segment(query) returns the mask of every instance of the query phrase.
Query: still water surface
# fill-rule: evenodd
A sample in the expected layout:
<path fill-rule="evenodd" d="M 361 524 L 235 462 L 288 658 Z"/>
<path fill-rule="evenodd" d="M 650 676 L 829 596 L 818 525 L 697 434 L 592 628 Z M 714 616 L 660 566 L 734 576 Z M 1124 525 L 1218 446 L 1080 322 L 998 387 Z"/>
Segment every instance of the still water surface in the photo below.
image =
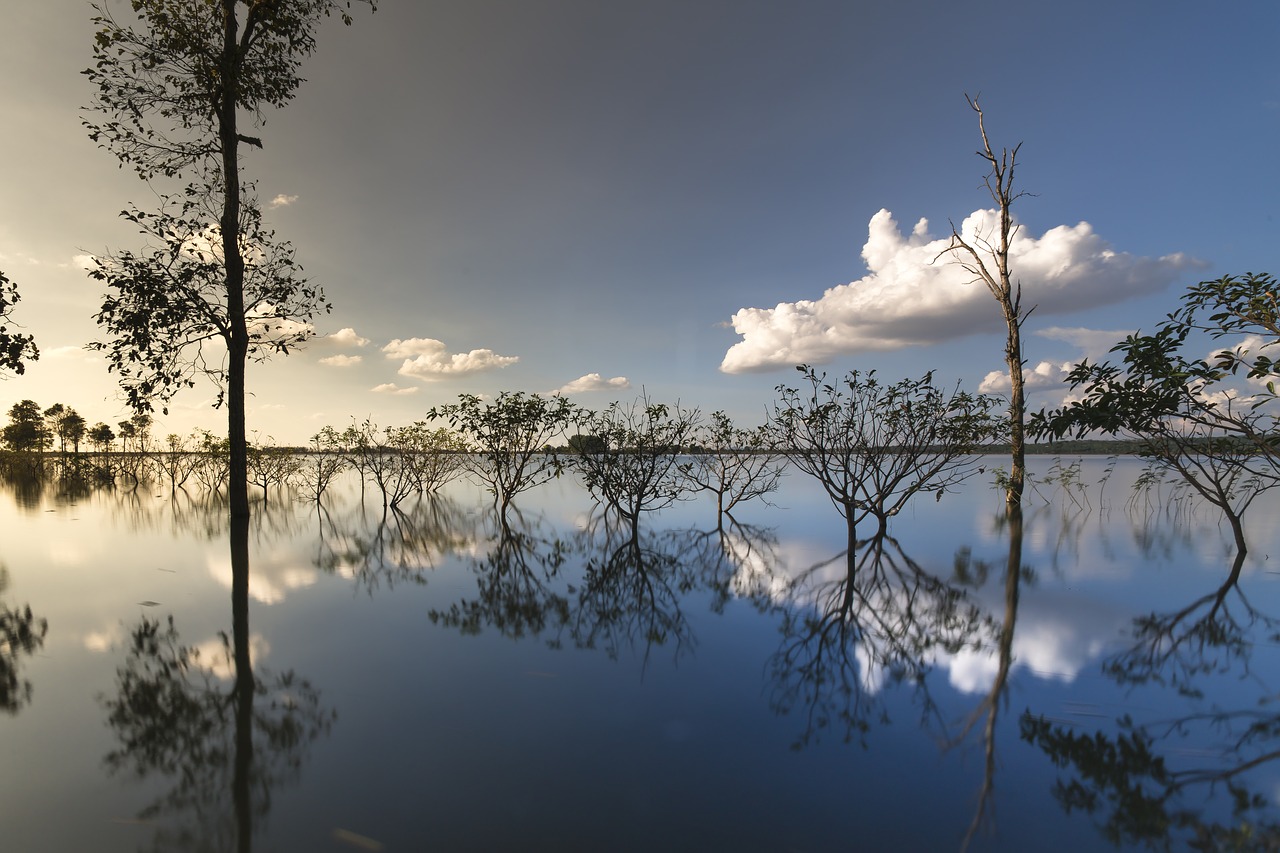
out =
<path fill-rule="evenodd" d="M 1279 793 L 1276 618 L 1280 618 L 1280 500 L 1266 494 L 1245 517 L 1251 547 L 1238 583 L 1228 586 L 1234 546 L 1215 513 L 1166 487 L 1137 496 L 1131 489 L 1141 461 L 1039 459 L 1032 464 L 1042 483 L 1027 499 L 1020 570 L 1009 574 L 1009 532 L 999 495 L 983 477 L 940 500 L 916 501 L 890 523 L 889 537 L 844 555 L 844 523 L 816 486 L 792 471 L 769 506 L 756 501 L 717 531 L 714 502 L 691 499 L 645 519 L 636 542 L 593 509 L 588 493 L 569 477 L 524 494 L 505 534 L 481 490 L 458 481 L 439 497 L 384 514 L 379 496 L 349 475 L 317 506 L 278 491 L 254 509 L 247 613 L 233 612 L 229 533 L 222 501 L 161 486 L 107 490 L 0 485 L 0 612 L 19 625 L 26 607 L 49 625 L 42 646 L 0 648 L 8 689 L 0 697 L 0 816 L 5 850 L 188 850 L 961 850 L 1276 849 Z M 235 630 L 246 632 L 257 688 L 251 704 L 235 701 Z"/>

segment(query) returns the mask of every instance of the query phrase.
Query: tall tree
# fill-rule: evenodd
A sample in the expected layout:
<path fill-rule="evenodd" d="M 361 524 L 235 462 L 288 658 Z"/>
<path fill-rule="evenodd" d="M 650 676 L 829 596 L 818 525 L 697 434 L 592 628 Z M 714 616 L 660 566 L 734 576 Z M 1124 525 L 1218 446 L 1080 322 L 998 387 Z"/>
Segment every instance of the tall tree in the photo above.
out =
<path fill-rule="evenodd" d="M 998 221 L 992 232 L 964 235 L 952 225 L 951 243 L 942 254 L 948 254 L 974 277 L 974 281 L 983 283 L 999 305 L 1006 327 L 1005 359 L 1011 384 L 1009 412 L 1009 438 L 1011 449 L 1011 469 L 1005 500 L 1009 506 L 1020 505 L 1025 482 L 1025 422 L 1026 410 L 1021 339 L 1021 326 L 1033 309 L 1024 310 L 1021 304 L 1021 284 L 1014 280 L 1009 261 L 1011 243 L 1019 228 L 1013 221 L 1012 206 L 1024 193 L 1014 191 L 1014 174 L 1021 143 L 1011 149 L 1001 149 L 998 156 L 988 138 L 982 109 L 977 99 L 966 97 L 969 106 L 977 114 L 982 146 L 977 152 L 990 167 L 983 181 L 997 209 Z"/>
<path fill-rule="evenodd" d="M 42 449 L 45 437 L 43 413 L 38 404 L 31 400 L 24 400 L 12 405 L 8 412 L 10 422 L 3 429 L 3 440 L 12 451 L 27 452 Z"/>
<path fill-rule="evenodd" d="M 241 179 L 241 144 L 262 147 L 262 140 L 242 133 L 242 116 L 261 121 L 264 110 L 286 106 L 301 85 L 300 64 L 315 51 L 318 25 L 332 14 L 350 24 L 351 0 L 130 0 L 134 21 L 119 22 L 105 4 L 95 5 L 94 64 L 84 72 L 96 88 L 91 108 L 101 116 L 84 121 L 90 137 L 149 182 L 164 177 L 187 181 L 181 193 L 164 195 L 158 213 L 127 209 L 122 216 L 138 225 L 153 246 L 141 253 L 125 252 L 99 259 L 91 275 L 111 288 L 97 319 L 113 340 L 98 347 L 109 351 L 110 368 L 118 373 L 130 404 L 145 412 L 155 399 L 164 402 L 201 372 L 216 379 L 227 407 L 230 451 L 230 503 L 232 516 L 248 517 L 247 452 L 244 403 L 246 360 L 288 350 L 309 335 L 306 320 L 327 306 L 321 293 L 299 276 L 292 249 L 264 227 L 252 184 Z M 202 345 L 213 339 L 226 347 L 222 360 L 211 364 Z M 356 0 L 374 8 L 377 0 Z"/>
<path fill-rule="evenodd" d="M 23 360 L 38 360 L 39 353 L 32 337 L 11 331 L 5 322 L 11 322 L 10 317 L 14 305 L 20 298 L 15 284 L 0 270 L 0 372 L 9 371 L 20 375 L 25 371 Z"/>

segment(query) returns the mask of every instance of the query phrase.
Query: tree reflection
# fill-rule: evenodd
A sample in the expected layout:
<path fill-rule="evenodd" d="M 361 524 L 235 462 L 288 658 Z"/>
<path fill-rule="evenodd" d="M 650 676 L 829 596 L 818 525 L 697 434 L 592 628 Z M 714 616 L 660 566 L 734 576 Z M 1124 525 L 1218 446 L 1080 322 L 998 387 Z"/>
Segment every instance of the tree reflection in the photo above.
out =
<path fill-rule="evenodd" d="M 1013 645 L 1022 581 L 1032 573 L 1022 562 L 1024 527 L 1023 509 L 1018 503 L 1007 503 L 996 524 L 1007 531 L 1009 544 L 1004 571 L 1004 600 L 1003 617 L 995 626 L 995 645 L 998 663 L 991 688 L 969 717 L 958 736 L 951 741 L 953 745 L 961 742 L 981 724 L 983 743 L 983 775 L 973 819 L 964 837 L 961 850 L 967 849 L 978 831 L 993 816 L 996 762 L 996 736 L 999 714 L 1006 702 L 1009 679 L 1013 661 Z M 957 575 L 966 575 L 964 563 L 957 561 Z"/>
<path fill-rule="evenodd" d="M 1212 679 L 1226 677 L 1246 685 L 1253 674 L 1252 657 L 1258 647 L 1275 645 L 1277 619 L 1255 608 L 1239 585 L 1246 553 L 1241 546 L 1224 583 L 1179 609 L 1135 618 L 1130 646 L 1103 663 L 1103 671 L 1123 686 L 1151 685 L 1172 688 L 1196 706 L 1184 715 L 1148 722 L 1136 722 L 1128 713 L 1117 719 L 1114 731 L 1083 732 L 1066 723 L 1024 711 L 1020 721 L 1021 738 L 1044 751 L 1058 768 L 1070 771 L 1070 780 L 1059 778 L 1052 793 L 1067 812 L 1081 811 L 1100 820 L 1099 829 L 1114 844 L 1141 844 L 1157 849 L 1232 850 L 1280 850 L 1280 823 L 1275 818 L 1271 797 L 1258 793 L 1253 772 L 1279 758 L 1280 713 L 1268 709 L 1275 697 L 1266 687 L 1256 702 L 1244 708 L 1223 707 L 1234 691 L 1214 691 Z M 1215 815 L 1208 799 L 1219 790 L 1228 795 Z"/>
<path fill-rule="evenodd" d="M 678 560 L 698 577 L 698 584 L 713 593 L 712 611 L 720 614 L 731 600 L 740 599 L 752 602 L 761 610 L 773 609 L 776 595 L 785 587 L 786 581 L 779 571 L 779 545 L 775 529 L 739 523 L 726 512 L 718 519 L 719 527 L 708 531 L 688 530 L 680 534 L 683 541 Z"/>
<path fill-rule="evenodd" d="M 681 559 L 684 534 L 679 531 L 656 532 L 637 526 L 632 518 L 614 526 L 609 513 L 600 513 L 592 517 L 576 541 L 586 556 L 582 584 L 571 603 L 569 633 L 578 648 L 600 648 L 614 660 L 622 650 L 643 647 L 642 657 L 646 665 L 654 646 L 670 646 L 673 660 L 694 649 L 695 635 L 681 607 L 681 598 L 693 589 L 696 576 Z"/>
<path fill-rule="evenodd" d="M 992 627 L 989 618 L 957 587 L 941 581 L 906 555 L 896 538 L 883 534 L 861 541 L 845 555 L 844 566 L 832 575 L 833 560 L 810 568 L 794 580 L 783 601 L 782 643 L 767 665 L 774 682 L 771 704 L 779 714 L 802 708 L 806 726 L 795 746 L 807 745 L 827 729 L 840 731 L 845 741 L 862 740 L 874 722 L 888 722 L 883 696 L 888 685 L 909 684 L 922 704 L 924 717 L 937 724 L 936 708 L 928 692 L 925 677 L 936 655 L 982 646 Z"/>
<path fill-rule="evenodd" d="M 1229 850 L 1280 850 L 1280 824 L 1274 819 L 1271 799 L 1249 788 L 1247 773 L 1280 757 L 1280 752 L 1273 748 L 1280 733 L 1280 716 L 1251 710 L 1194 714 L 1171 720 L 1139 725 L 1127 716 L 1120 718 L 1116 734 L 1078 732 L 1070 726 L 1025 711 L 1021 718 L 1021 738 L 1043 750 L 1058 768 L 1071 768 L 1073 779 L 1057 781 L 1052 792 L 1067 813 L 1079 811 L 1101 820 L 1100 831 L 1112 844 L 1142 844 L 1154 849 Z M 1192 763 L 1211 759 L 1181 759 L 1191 765 L 1178 769 L 1168 759 L 1181 751 L 1176 743 L 1211 729 L 1230 744 L 1211 767 Z M 1206 797 L 1220 787 L 1228 793 L 1230 819 L 1218 820 L 1206 813 Z"/>
<path fill-rule="evenodd" d="M 296 780 L 310 744 L 329 731 L 336 715 L 321 706 L 319 692 L 291 671 L 272 676 L 253 671 L 248 616 L 248 519 L 237 518 L 232 520 L 233 630 L 230 639 L 222 633 L 222 649 L 211 654 L 183 644 L 172 617 L 165 623 L 145 618 L 134 628 L 124 665 L 117 670 L 116 693 L 102 698 L 109 724 L 120 744 L 104 758 L 110 772 L 143 778 L 160 776 L 173 786 L 139 813 L 142 820 L 170 819 L 155 832 L 153 849 L 250 851 L 255 830 L 270 812 L 273 790 Z"/>
<path fill-rule="evenodd" d="M 32 688 L 30 682 L 20 677 L 21 660 L 42 647 L 47 630 L 47 620 L 35 617 L 29 605 L 12 608 L 0 602 L 0 712 L 16 715 L 31 698 Z M 0 564 L 0 593 L 8 587 L 8 570 Z"/>
<path fill-rule="evenodd" d="M 478 634 L 486 625 L 511 638 L 536 637 L 548 632 L 554 635 L 567 623 L 569 606 L 566 594 L 558 588 L 555 582 L 568 553 L 564 542 L 543 532 L 541 518 L 531 521 L 512 505 L 505 514 L 495 514 L 493 521 L 496 531 L 491 538 L 493 546 L 484 556 L 473 561 L 478 585 L 476 597 L 454 603 L 446 610 L 431 610 L 428 615 L 433 623 L 460 630 L 464 634 Z"/>
<path fill-rule="evenodd" d="M 363 503 L 358 504 L 345 516 L 335 516 L 317 503 L 319 538 L 315 562 L 320 569 L 349 576 L 370 592 L 384 585 L 391 589 L 397 582 L 426 584 L 424 572 L 435 568 L 447 557 L 469 546 L 475 537 L 475 521 L 455 500 L 432 493 L 410 504 L 383 508 L 375 520 L 367 516 Z"/>

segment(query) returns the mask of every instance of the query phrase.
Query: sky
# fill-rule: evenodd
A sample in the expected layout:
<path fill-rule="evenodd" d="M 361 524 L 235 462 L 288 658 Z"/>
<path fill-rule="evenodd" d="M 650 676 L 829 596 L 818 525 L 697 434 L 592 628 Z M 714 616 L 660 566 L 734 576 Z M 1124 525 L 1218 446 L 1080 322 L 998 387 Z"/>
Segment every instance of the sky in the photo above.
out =
<path fill-rule="evenodd" d="M 836 375 L 855 369 L 894 379 L 934 372 L 937 382 L 1000 393 L 1004 331 L 995 300 L 939 254 L 952 228 L 982 230 L 990 206 L 976 118 L 964 95 L 978 95 L 996 148 L 1019 146 L 1013 270 L 1033 311 L 1023 328 L 1033 410 L 1063 400 L 1062 367 L 1160 321 L 1190 283 L 1248 271 L 1279 271 L 1280 103 L 1280 4 L 1257 2 L 825 2 L 821 0 L 381 0 L 378 13 L 324 26 L 295 101 L 254 130 L 265 146 L 242 157 L 272 226 L 333 305 L 305 350 L 249 367 L 248 429 L 261 440 L 302 445 L 321 428 L 368 418 L 380 426 L 408 425 L 461 394 L 564 393 L 591 409 L 639 397 L 727 413 L 745 427 L 762 423 L 781 383 L 795 385 L 801 361 Z M 88 2 L 17 3 L 0 38 L 0 163 L 0 266 L 23 296 L 12 318 L 36 339 L 42 356 L 24 375 L 0 380 L 0 413 L 22 399 L 73 406 L 91 423 L 129 416 L 102 356 L 84 348 L 105 334 L 93 321 L 104 293 L 85 273 L 85 257 L 141 246 L 141 236 L 117 214 L 128 205 L 154 206 L 158 194 L 85 136 L 92 35 Z M 205 382 L 177 396 L 156 432 L 226 431 L 213 386 Z"/>

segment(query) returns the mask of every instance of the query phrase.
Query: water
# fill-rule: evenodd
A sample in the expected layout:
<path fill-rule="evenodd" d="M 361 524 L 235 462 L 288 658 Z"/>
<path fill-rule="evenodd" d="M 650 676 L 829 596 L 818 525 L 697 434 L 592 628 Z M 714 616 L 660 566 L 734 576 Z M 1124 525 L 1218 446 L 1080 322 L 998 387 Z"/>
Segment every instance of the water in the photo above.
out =
<path fill-rule="evenodd" d="M 1275 843 L 1280 772 L 1271 742 L 1280 725 L 1274 684 L 1280 543 L 1276 497 L 1265 495 L 1246 515 L 1250 547 L 1238 584 L 1224 588 L 1233 563 L 1232 537 L 1215 513 L 1167 487 L 1135 498 L 1130 487 L 1142 463 L 1104 460 L 1034 460 L 1039 485 L 1027 498 L 1019 573 L 1007 574 L 1010 528 L 987 478 L 973 479 L 959 493 L 916 501 L 890 523 L 890 539 L 858 548 L 851 584 L 843 521 L 814 484 L 793 471 L 768 506 L 756 501 L 717 531 L 714 502 L 691 499 L 643 520 L 638 541 L 593 510 L 590 496 L 570 477 L 522 494 L 505 536 L 484 493 L 463 481 L 396 514 L 346 474 L 320 507 L 274 489 L 251 523 L 248 607 L 233 610 L 230 535 L 223 501 L 156 485 L 108 490 L 6 485 L 0 497 L 0 612 L 48 621 L 43 643 L 5 655 L 16 684 L 0 717 L 0 814 L 7 850 L 237 849 L 274 850 L 961 850 L 1127 849 Z M 247 637 L 256 692 L 237 691 L 236 631 Z"/>

